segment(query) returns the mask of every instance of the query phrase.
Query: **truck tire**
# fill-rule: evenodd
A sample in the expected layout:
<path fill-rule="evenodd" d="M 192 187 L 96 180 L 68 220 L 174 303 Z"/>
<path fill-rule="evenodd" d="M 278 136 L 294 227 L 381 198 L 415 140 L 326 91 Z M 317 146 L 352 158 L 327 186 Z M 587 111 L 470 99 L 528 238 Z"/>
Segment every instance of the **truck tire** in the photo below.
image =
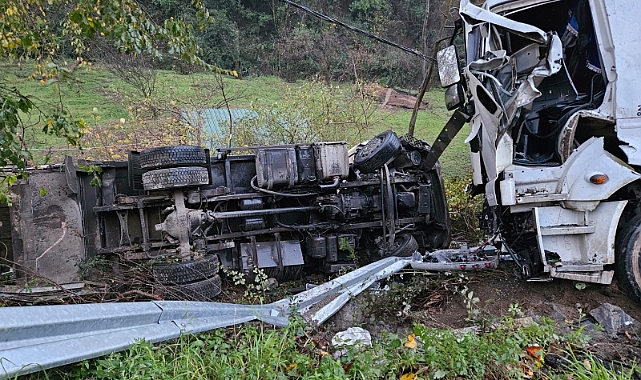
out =
<path fill-rule="evenodd" d="M 142 174 L 142 182 L 145 190 L 160 190 L 184 187 L 197 186 L 205 185 L 209 184 L 209 173 L 207 168 L 194 166 L 192 167 L 182 167 L 159 169 L 146 172 Z"/>
<path fill-rule="evenodd" d="M 218 273 L 219 269 L 219 260 L 217 255 L 213 254 L 199 259 L 188 261 L 168 263 L 162 263 L 153 265 L 152 270 L 155 280 L 164 285 L 180 285 L 190 283 L 209 278 Z"/>
<path fill-rule="evenodd" d="M 399 257 L 411 257 L 415 251 L 417 251 L 419 247 L 418 243 L 414 237 L 410 234 L 404 233 L 406 234 L 401 234 L 395 237 L 394 244 L 388 251 L 384 252 L 383 256 L 386 257 L 394 256 Z"/>
<path fill-rule="evenodd" d="M 354 157 L 354 165 L 364 173 L 372 172 L 381 167 L 395 158 L 401 150 L 401 143 L 395 132 L 388 130 L 378 135 L 370 140 L 358 151 Z"/>
<path fill-rule="evenodd" d="M 633 299 L 637 302 L 641 302 L 641 215 L 631 219 L 621 230 L 617 231 L 617 237 L 615 243 L 616 250 L 615 267 L 615 272 L 618 285 Z"/>
<path fill-rule="evenodd" d="M 162 288 L 160 292 L 163 298 L 169 300 L 178 300 L 201 301 L 205 302 L 214 300 L 222 291 L 222 284 L 220 275 L 217 274 L 212 277 L 204 280 L 188 284 L 180 285 L 169 285 Z"/>
<path fill-rule="evenodd" d="M 181 166 L 199 166 L 206 165 L 207 161 L 206 153 L 204 149 L 198 146 L 180 145 L 178 146 L 171 146 L 157 147 L 144 150 L 140 153 L 140 166 L 144 169 L 156 169 Z"/>

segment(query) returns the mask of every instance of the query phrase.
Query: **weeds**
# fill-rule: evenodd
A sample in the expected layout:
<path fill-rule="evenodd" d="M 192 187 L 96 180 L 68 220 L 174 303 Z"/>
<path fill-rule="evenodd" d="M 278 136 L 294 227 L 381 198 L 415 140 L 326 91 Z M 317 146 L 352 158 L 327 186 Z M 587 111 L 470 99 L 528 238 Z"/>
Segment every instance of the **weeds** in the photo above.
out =
<path fill-rule="evenodd" d="M 514 304 L 510 304 L 508 310 L 508 311 L 514 318 L 518 317 L 522 317 L 525 315 L 524 314 L 518 302 Z"/>
<path fill-rule="evenodd" d="M 403 282 L 395 281 L 393 276 L 386 286 L 386 291 L 371 293 L 366 303 L 369 308 L 367 312 L 376 317 L 385 320 L 391 317 L 396 323 L 406 320 L 413 320 L 413 310 L 424 310 L 428 312 L 433 312 L 442 306 L 457 286 L 466 284 L 469 279 L 457 276 L 445 275 L 427 275 L 423 272 L 408 272 L 397 275 Z"/>
<path fill-rule="evenodd" d="M 572 349 L 568 349 L 567 358 L 556 356 L 560 362 L 556 371 L 551 371 L 546 374 L 549 379 L 558 380 L 564 380 L 568 379 L 568 373 L 571 373 L 572 379 L 581 380 L 619 380 L 638 379 L 640 374 L 640 369 L 636 363 L 628 365 L 622 363 L 604 362 L 589 352 L 585 354 L 580 354 Z"/>
<path fill-rule="evenodd" d="M 444 185 L 451 218 L 452 230 L 458 233 L 452 239 L 474 244 L 481 240 L 482 234 L 479 228 L 478 216 L 482 209 L 484 198 L 482 197 L 471 198 L 466 191 L 466 186 L 472 182 L 469 173 L 467 176 L 453 177 L 444 177 Z"/>
<path fill-rule="evenodd" d="M 459 292 L 463 297 L 468 316 L 467 319 L 469 321 L 477 321 L 480 315 L 480 310 L 478 306 L 480 301 L 479 297 L 474 297 L 474 292 L 469 290 L 467 286 L 464 286 Z"/>
<path fill-rule="evenodd" d="M 233 146 L 247 146 L 267 144 L 280 144 L 307 143 L 317 141 L 346 141 L 351 144 L 358 143 L 370 137 L 373 125 L 382 125 L 380 117 L 376 115 L 376 103 L 370 98 L 361 96 L 357 87 L 330 85 L 317 81 L 312 81 L 295 88 L 288 88 L 283 95 L 283 101 L 263 107 L 251 107 L 256 113 L 256 117 L 243 119 L 234 127 Z"/>
<path fill-rule="evenodd" d="M 221 266 L 221 270 L 227 280 L 233 285 L 243 287 L 244 291 L 240 300 L 236 300 L 236 302 L 243 301 L 249 304 L 262 304 L 268 301 L 266 297 L 266 292 L 272 289 L 272 287 L 266 272 L 258 268 L 254 268 L 252 272 L 248 274 Z"/>
<path fill-rule="evenodd" d="M 520 326 L 507 317 L 501 326 L 477 334 L 461 334 L 454 331 L 433 329 L 416 324 L 410 338 L 415 344 L 404 344 L 408 339 L 394 334 L 384 333 L 374 341 L 372 347 L 349 348 L 339 358 L 334 358 L 331 351 L 316 337 L 305 331 L 303 322 L 297 318 L 287 327 L 278 329 L 261 324 L 248 324 L 238 328 L 222 329 L 195 335 L 185 335 L 173 342 L 160 345 L 139 341 L 127 351 L 42 373 L 31 375 L 30 378 L 95 379 L 235 379 L 384 379 L 401 377 L 417 379 L 486 379 L 525 378 L 540 367 L 540 358 L 531 357 L 526 349 L 529 344 L 536 343 L 544 350 L 560 338 L 555 335 L 553 325 L 545 320 L 527 327 Z M 592 360 L 589 373 L 600 373 L 605 370 Z M 567 368 L 588 374 L 587 366 L 574 368 L 574 364 Z M 584 363 L 576 358 L 576 365 Z M 592 377 L 598 379 L 607 377 Z"/>

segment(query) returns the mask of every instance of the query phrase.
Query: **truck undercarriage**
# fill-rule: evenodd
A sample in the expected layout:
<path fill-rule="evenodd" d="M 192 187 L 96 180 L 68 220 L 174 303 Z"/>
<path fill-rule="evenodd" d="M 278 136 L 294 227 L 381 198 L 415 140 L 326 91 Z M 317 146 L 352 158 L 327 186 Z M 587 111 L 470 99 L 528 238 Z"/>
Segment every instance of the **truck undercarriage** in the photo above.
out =
<path fill-rule="evenodd" d="M 300 278 L 303 272 L 335 273 L 341 269 L 391 256 L 410 256 L 417 250 L 424 252 L 447 247 L 450 240 L 449 216 L 439 169 L 424 167 L 429 148 L 425 142 L 388 131 L 348 151 L 346 144 L 340 142 L 269 146 L 220 150 L 213 156 L 198 146 L 159 147 L 131 153 L 128 162 L 83 163 L 77 166 L 69 158 L 62 167 L 35 171 L 12 187 L 11 223 L 13 240 L 12 262 L 23 269 L 17 271 L 18 281 L 24 283 L 34 276 L 40 276 L 61 284 L 80 280 L 79 263 L 100 255 L 116 260 L 140 260 L 153 262 L 153 275 L 166 291 L 163 297 L 208 300 L 220 293 L 219 265 L 250 276 L 259 270 L 280 281 Z M 253 153 L 237 154 L 240 150 Z"/>

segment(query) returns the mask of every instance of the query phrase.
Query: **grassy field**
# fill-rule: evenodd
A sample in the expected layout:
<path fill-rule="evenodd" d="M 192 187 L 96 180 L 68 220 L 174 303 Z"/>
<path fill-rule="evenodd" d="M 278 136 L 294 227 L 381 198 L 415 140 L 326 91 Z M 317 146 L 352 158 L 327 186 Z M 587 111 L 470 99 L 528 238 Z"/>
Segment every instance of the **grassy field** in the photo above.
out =
<path fill-rule="evenodd" d="M 405 109 L 385 110 L 376 107 L 373 97 L 365 100 L 356 98 L 353 85 L 343 85 L 339 91 L 336 85 L 306 82 L 288 83 L 273 77 L 255 77 L 246 79 L 222 78 L 222 85 L 218 76 L 208 73 L 182 75 L 169 71 L 159 71 L 156 81 L 155 92 L 146 102 L 156 108 L 186 109 L 220 107 L 225 103 L 221 88 L 230 107 L 269 110 L 287 108 L 289 103 L 297 101 L 307 105 L 310 113 L 323 110 L 314 109 L 314 103 L 324 96 L 335 97 L 335 105 L 361 101 L 368 108 L 368 137 L 387 129 L 392 129 L 400 135 L 407 132 L 412 110 Z M 6 82 L 15 85 L 25 94 L 33 98 L 44 110 L 55 108 L 61 100 L 73 117 L 85 119 L 90 132 L 83 142 L 84 148 L 90 148 L 84 154 L 84 158 L 105 158 L 95 151 L 121 145 L 128 145 L 134 137 L 144 136 L 146 132 L 139 130 L 139 109 L 132 106 L 143 104 L 145 100 L 131 87 L 104 68 L 95 66 L 85 66 L 74 71 L 73 79 L 64 82 L 48 81 L 29 78 L 33 71 L 29 65 L 18 66 L 4 62 L 0 64 Z M 443 106 L 443 92 L 438 89 L 427 93 L 428 108 L 420 111 L 417 119 L 415 136 L 431 144 L 449 117 L 448 113 Z M 34 164 L 42 164 L 43 155 L 37 152 L 46 152 L 53 148 L 53 162 L 64 154 L 79 155 L 66 147 L 61 139 L 42 135 L 38 120 L 26 120 L 35 127 L 27 130 L 26 138 L 34 152 Z M 464 142 L 465 134 L 464 130 L 454 140 L 441 159 L 444 176 L 449 177 L 465 175 L 469 170 L 468 149 Z M 147 138 L 146 145 L 167 145 L 177 140 L 157 137 L 152 134 Z M 145 120 L 147 130 L 165 128 L 161 121 Z M 351 143 L 359 142 L 356 133 L 351 135 L 348 129 L 339 137 L 345 137 Z M 102 131 L 100 136 L 92 135 L 94 129 Z M 359 104 L 351 104 L 352 108 L 357 108 Z M 345 110 L 336 107 L 337 113 Z M 116 158 L 124 156 L 119 153 Z"/>

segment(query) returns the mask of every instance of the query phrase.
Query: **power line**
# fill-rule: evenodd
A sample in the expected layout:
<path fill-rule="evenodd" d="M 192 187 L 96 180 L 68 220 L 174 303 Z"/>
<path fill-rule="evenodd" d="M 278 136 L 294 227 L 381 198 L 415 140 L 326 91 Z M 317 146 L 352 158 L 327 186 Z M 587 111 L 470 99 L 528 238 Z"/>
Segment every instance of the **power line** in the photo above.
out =
<path fill-rule="evenodd" d="M 299 4 L 295 3 L 290 0 L 280 0 L 283 2 L 309 13 L 322 20 L 335 24 L 364 35 L 380 42 L 397 48 L 406 52 L 417 56 L 426 61 L 436 63 L 436 59 L 427 56 L 418 50 L 409 48 L 373 34 L 372 33 L 345 23 L 341 21 Z"/>

